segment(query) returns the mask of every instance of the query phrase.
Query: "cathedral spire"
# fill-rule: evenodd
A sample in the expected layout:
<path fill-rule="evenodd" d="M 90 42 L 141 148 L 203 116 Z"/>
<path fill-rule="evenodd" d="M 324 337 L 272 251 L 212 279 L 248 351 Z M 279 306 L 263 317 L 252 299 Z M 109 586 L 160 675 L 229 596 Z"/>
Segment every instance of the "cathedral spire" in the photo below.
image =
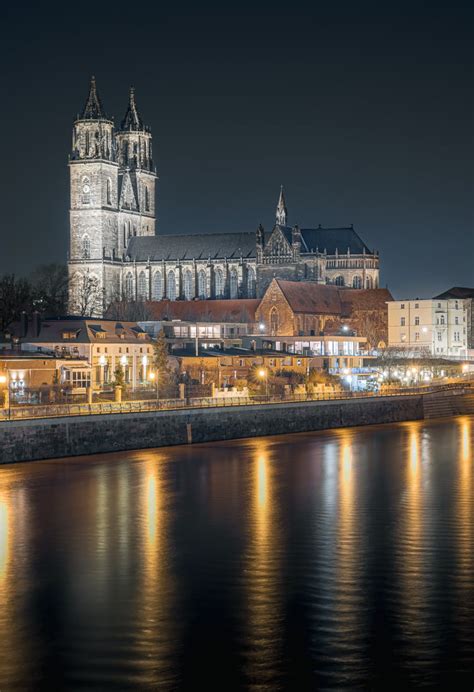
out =
<path fill-rule="evenodd" d="M 137 108 L 135 100 L 135 92 L 134 87 L 130 87 L 128 107 L 120 127 L 121 131 L 142 131 L 145 129 L 140 115 Z"/>
<path fill-rule="evenodd" d="M 279 198 L 276 211 L 276 221 L 277 225 L 286 226 L 287 224 L 287 210 L 285 202 L 285 199 L 283 191 L 283 186 L 281 186 Z"/>
<path fill-rule="evenodd" d="M 83 110 L 80 116 L 80 119 L 85 120 L 106 120 L 107 117 L 98 94 L 97 90 L 95 77 L 93 75 L 91 79 L 88 97 Z"/>

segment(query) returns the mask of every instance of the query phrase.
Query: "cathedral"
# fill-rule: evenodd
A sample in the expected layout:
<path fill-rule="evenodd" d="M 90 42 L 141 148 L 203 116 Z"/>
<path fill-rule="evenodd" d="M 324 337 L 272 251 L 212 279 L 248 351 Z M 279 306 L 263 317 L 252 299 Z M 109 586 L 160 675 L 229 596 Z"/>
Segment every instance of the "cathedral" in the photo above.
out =
<path fill-rule="evenodd" d="M 70 309 L 72 314 L 89 314 L 99 316 L 113 300 L 147 301 L 154 300 L 231 299 L 261 297 L 274 277 L 295 281 L 311 281 L 355 288 L 377 288 L 379 283 L 379 255 L 368 248 L 352 226 L 337 228 L 302 228 L 289 226 L 283 188 L 280 192 L 273 229 L 267 233 L 261 225 L 253 232 L 171 235 L 156 234 L 156 170 L 153 159 L 151 131 L 144 123 L 136 105 L 134 89 L 130 89 L 128 106 L 119 127 L 106 115 L 93 76 L 85 106 L 73 125 L 72 150 L 69 161 L 70 177 L 70 244 L 68 266 L 71 280 Z"/>

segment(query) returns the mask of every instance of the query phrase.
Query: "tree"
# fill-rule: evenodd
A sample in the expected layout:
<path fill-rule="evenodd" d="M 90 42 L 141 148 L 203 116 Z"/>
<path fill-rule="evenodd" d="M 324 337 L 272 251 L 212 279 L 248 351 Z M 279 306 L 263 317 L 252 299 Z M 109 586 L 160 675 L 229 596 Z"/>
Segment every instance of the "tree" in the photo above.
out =
<path fill-rule="evenodd" d="M 163 328 L 159 333 L 156 341 L 153 345 L 153 353 L 152 364 L 156 371 L 157 383 L 158 390 L 161 396 L 169 397 L 176 395 L 176 387 L 177 379 L 176 372 L 171 368 L 169 358 L 168 346 Z"/>
<path fill-rule="evenodd" d="M 0 332 L 4 332 L 13 322 L 19 319 L 22 311 L 28 312 L 32 306 L 32 289 L 30 284 L 26 279 L 18 278 L 13 274 L 0 276 Z"/>
<path fill-rule="evenodd" d="M 80 316 L 98 317 L 101 313 L 103 308 L 103 295 L 98 277 L 92 274 L 88 270 L 85 272 L 78 272 L 74 274 L 71 280 L 71 294 L 72 298 L 71 303 L 72 312 Z"/>
<path fill-rule="evenodd" d="M 33 301 L 35 309 L 44 314 L 50 317 L 58 317 L 67 314 L 67 307 L 69 287 L 69 277 L 66 265 L 54 264 L 40 265 L 35 271 L 32 276 L 33 290 Z"/>
<path fill-rule="evenodd" d="M 114 384 L 116 387 L 120 387 L 124 388 L 125 386 L 125 379 L 124 370 L 121 364 L 118 364 L 114 372 Z"/>

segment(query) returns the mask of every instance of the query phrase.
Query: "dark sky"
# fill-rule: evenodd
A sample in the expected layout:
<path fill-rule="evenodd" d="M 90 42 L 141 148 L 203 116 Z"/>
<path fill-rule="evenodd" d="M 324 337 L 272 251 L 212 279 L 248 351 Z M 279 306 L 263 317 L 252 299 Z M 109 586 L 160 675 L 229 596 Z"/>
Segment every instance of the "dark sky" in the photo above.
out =
<path fill-rule="evenodd" d="M 158 233 L 175 233 L 253 230 L 261 222 L 271 228 L 280 184 L 285 186 L 290 224 L 335 226 L 353 223 L 367 244 L 381 251 L 383 285 L 388 284 L 396 297 L 430 296 L 453 285 L 474 285 L 474 171 L 473 120 L 474 9 L 466 4 L 315 2 L 307 8 L 297 3 L 209 4 L 128 2 L 97 9 L 97 3 L 66 3 L 59 11 L 46 3 L 4 8 L 0 53 L 3 76 L 1 193 L 3 206 L 0 270 L 26 273 L 39 263 L 64 261 L 67 252 L 69 188 L 67 164 L 73 119 L 85 102 L 90 74 L 95 74 L 104 106 L 117 120 L 124 115 L 129 85 L 135 85 L 139 109 L 154 135 L 154 151 L 158 174 Z"/>

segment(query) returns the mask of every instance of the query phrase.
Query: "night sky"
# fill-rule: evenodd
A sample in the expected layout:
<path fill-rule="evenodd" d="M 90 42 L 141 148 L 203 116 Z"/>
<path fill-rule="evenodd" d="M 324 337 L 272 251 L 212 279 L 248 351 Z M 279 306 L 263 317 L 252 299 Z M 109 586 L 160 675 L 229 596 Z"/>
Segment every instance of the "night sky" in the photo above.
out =
<path fill-rule="evenodd" d="M 2 65 L 2 149 L 1 188 L 3 206 L 0 270 L 26 274 L 38 263 L 65 261 L 68 242 L 69 185 L 67 164 L 73 120 L 86 99 L 90 74 L 95 74 L 105 110 L 119 122 L 126 108 L 129 85 L 134 85 L 139 108 L 154 137 L 154 157 L 158 172 L 158 233 L 253 231 L 260 222 L 271 229 L 280 183 L 285 187 L 290 224 L 340 226 L 353 224 L 369 246 L 380 250 L 382 265 L 381 285 L 388 285 L 396 297 L 429 297 L 453 285 L 474 286 L 474 172 L 473 119 L 474 10 L 467 5 L 411 3 L 404 8 L 400 3 L 313 3 L 309 9 L 297 3 L 206 4 L 128 2 L 97 9 L 96 3 L 66 3 L 62 10 L 22 3 L 20 8 L 4 7 L 0 50 Z"/>

